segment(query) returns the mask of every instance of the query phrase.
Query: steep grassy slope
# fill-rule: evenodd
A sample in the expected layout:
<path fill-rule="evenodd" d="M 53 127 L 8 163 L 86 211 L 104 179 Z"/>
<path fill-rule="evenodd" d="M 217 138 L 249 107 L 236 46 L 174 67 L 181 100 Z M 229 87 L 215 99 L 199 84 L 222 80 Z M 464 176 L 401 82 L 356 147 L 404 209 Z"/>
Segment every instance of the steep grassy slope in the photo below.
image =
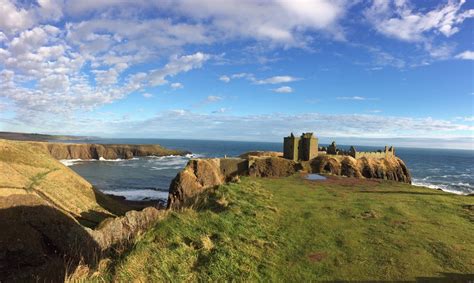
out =
<path fill-rule="evenodd" d="M 202 194 L 196 201 L 195 210 L 188 209 L 181 212 L 173 212 L 169 218 L 157 224 L 136 241 L 132 249 L 95 275 L 94 279 L 123 281 L 181 281 L 202 280 L 207 281 L 248 280 L 306 282 L 310 280 L 389 280 L 440 279 L 444 280 L 461 279 L 474 279 L 474 217 L 472 197 L 460 196 L 401 183 L 332 177 L 327 181 L 308 181 L 297 175 L 289 177 L 268 179 L 244 178 L 240 184 L 223 185 L 212 191 Z"/>
<path fill-rule="evenodd" d="M 130 211 L 132 207 L 125 203 L 119 202 L 97 191 L 84 179 L 52 157 L 45 143 L 0 140 L 0 282 L 62 282 L 67 275 L 76 270 L 78 266 L 94 269 L 103 254 L 109 254 L 116 246 L 125 243 L 153 223 L 165 217 L 166 213 L 150 206 L 140 211 Z M 143 208 L 136 204 L 134 208 Z M 124 217 L 111 217 L 120 215 Z M 97 228 L 92 230 L 87 228 Z"/>
<path fill-rule="evenodd" d="M 115 214 L 122 214 L 128 209 L 92 188 L 91 184 L 52 157 L 43 143 L 0 140 L 0 202 L 5 203 L 4 207 L 8 206 L 7 197 L 13 195 L 21 195 L 38 197 L 47 204 L 63 211 L 74 217 L 88 226 L 97 224 L 106 217 Z"/>

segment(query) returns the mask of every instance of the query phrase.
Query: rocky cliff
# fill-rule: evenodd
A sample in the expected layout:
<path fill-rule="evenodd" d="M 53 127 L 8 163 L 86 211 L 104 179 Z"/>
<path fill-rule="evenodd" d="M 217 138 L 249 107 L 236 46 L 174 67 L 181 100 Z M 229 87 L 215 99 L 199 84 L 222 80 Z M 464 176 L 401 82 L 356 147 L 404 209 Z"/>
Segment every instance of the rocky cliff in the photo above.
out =
<path fill-rule="evenodd" d="M 302 163 L 306 170 L 313 173 L 323 173 L 349 177 L 364 178 L 372 178 L 390 180 L 411 184 L 411 175 L 405 163 L 400 158 L 393 156 L 382 158 L 376 158 L 364 157 L 356 159 L 350 156 L 321 155 L 310 161 Z"/>
<path fill-rule="evenodd" d="M 191 153 L 187 151 L 173 150 L 167 149 L 159 145 L 132 145 L 110 144 L 80 144 L 58 143 L 38 143 L 45 147 L 53 157 L 60 160 L 63 159 L 98 159 L 102 158 L 107 159 L 130 159 L 134 157 L 147 156 L 183 155 Z"/>
<path fill-rule="evenodd" d="M 246 158 L 216 159 L 192 159 L 187 165 L 173 180 L 169 189 L 168 208 L 174 209 L 192 206 L 194 201 L 193 197 L 206 189 L 220 185 L 227 181 L 231 180 L 236 176 L 250 175 L 256 177 L 284 177 L 292 175 L 299 171 L 305 171 L 311 173 L 317 173 L 359 178 L 373 178 L 397 181 L 411 184 L 411 175 L 404 162 L 397 157 L 375 158 L 365 157 L 358 159 L 348 156 L 322 155 L 310 161 L 302 162 L 297 162 L 279 157 L 280 154 L 273 152 L 250 152 L 240 156 Z"/>

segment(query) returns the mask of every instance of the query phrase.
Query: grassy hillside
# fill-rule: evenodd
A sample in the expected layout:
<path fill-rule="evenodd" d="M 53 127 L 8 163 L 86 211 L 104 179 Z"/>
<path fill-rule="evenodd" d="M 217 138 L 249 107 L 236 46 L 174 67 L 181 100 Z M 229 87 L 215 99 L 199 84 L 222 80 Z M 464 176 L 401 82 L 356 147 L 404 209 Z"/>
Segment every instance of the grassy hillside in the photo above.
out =
<path fill-rule="evenodd" d="M 36 197 L 50 205 L 65 212 L 74 217 L 87 226 L 94 226 L 107 217 L 113 216 L 113 214 L 122 214 L 128 209 L 92 188 L 92 185 L 74 172 L 53 158 L 42 143 L 0 140 L 0 200 L 5 208 L 16 203 L 8 204 L 8 196 L 17 195 L 23 195 L 27 197 Z"/>
<path fill-rule="evenodd" d="M 445 280 L 474 278 L 474 223 L 473 198 L 392 182 L 378 182 L 344 178 L 310 182 L 296 175 L 291 177 L 280 179 L 243 178 L 241 183 L 224 185 L 200 198 L 197 202 L 196 209 L 172 213 L 168 219 L 161 222 L 137 239 L 130 251 L 115 259 L 96 273 L 94 279 L 122 281 L 182 281 L 267 280 L 302 282 L 310 280 L 393 280 L 438 279 Z"/>
<path fill-rule="evenodd" d="M 62 140 L 85 140 L 95 138 L 93 137 L 76 136 L 58 135 L 51 135 L 32 133 L 28 133 L 8 132 L 0 132 L 0 139 L 16 140 L 25 141 L 39 141 Z"/>

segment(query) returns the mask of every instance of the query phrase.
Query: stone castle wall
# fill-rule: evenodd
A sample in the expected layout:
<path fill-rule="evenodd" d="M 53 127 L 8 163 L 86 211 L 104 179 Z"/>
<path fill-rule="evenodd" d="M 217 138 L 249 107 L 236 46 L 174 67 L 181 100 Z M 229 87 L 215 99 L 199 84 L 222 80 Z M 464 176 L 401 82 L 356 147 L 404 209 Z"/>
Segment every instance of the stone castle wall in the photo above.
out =
<path fill-rule="evenodd" d="M 364 157 L 371 158 L 379 158 L 394 157 L 395 155 L 395 151 L 393 147 L 388 148 L 386 146 L 384 151 L 368 152 L 358 152 L 353 148 L 351 148 L 351 152 L 350 155 L 357 159 L 360 158 Z"/>
<path fill-rule="evenodd" d="M 358 159 L 359 158 L 365 157 L 372 158 L 384 158 L 388 155 L 384 152 L 356 152 L 354 158 Z"/>

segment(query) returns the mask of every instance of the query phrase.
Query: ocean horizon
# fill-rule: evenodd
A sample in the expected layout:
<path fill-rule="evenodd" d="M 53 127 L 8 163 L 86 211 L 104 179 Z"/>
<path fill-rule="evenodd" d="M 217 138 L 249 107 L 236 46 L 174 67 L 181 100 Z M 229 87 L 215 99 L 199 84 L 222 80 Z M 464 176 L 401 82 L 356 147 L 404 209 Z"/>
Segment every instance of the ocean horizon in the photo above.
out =
<path fill-rule="evenodd" d="M 122 196 L 130 200 L 158 199 L 165 201 L 167 197 L 170 182 L 191 158 L 204 157 L 235 157 L 249 151 L 282 151 L 282 142 L 219 141 L 214 140 L 176 139 L 111 138 L 99 138 L 97 139 L 60 141 L 62 142 L 81 143 L 115 144 L 158 144 L 171 149 L 187 150 L 193 153 L 185 156 L 137 157 L 130 160 L 105 160 L 97 161 L 75 160 L 66 160 L 62 162 L 83 177 L 104 193 Z M 396 147 L 396 155 L 405 161 L 412 175 L 413 185 L 437 189 L 458 194 L 474 194 L 474 178 L 471 174 L 474 170 L 474 151 L 463 149 L 443 149 Z M 355 145 L 359 151 L 373 151 L 384 148 L 382 146 L 367 146 Z M 350 145 L 338 145 L 339 148 L 348 149 Z M 327 146 L 323 142 L 320 146 Z"/>

